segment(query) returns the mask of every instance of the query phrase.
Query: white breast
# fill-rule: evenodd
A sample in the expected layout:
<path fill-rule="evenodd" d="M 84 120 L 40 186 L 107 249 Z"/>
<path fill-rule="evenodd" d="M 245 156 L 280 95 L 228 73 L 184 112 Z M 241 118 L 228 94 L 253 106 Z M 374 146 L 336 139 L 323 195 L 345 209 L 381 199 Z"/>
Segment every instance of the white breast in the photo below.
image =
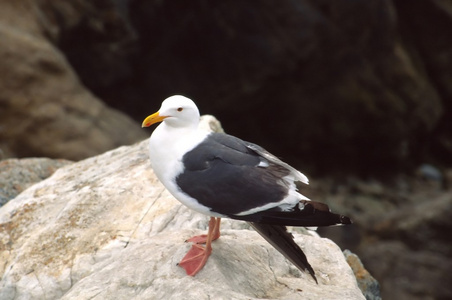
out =
<path fill-rule="evenodd" d="M 190 130 L 186 128 L 175 128 L 169 127 L 162 122 L 154 131 L 149 140 L 149 154 L 152 167 L 157 177 L 173 196 L 183 204 L 192 209 L 201 213 L 211 216 L 221 217 L 222 216 L 211 212 L 209 208 L 199 204 L 196 200 L 181 191 L 177 185 L 175 180 L 178 174 L 182 173 L 184 170 L 182 159 L 185 153 L 191 150 L 202 141 L 204 140 L 209 133 L 201 130 Z"/>

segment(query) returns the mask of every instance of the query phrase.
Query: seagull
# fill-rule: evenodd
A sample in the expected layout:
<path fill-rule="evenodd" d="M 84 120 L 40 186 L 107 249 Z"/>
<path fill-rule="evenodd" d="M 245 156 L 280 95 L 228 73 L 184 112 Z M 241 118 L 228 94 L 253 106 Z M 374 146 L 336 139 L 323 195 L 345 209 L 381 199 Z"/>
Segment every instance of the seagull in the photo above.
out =
<path fill-rule="evenodd" d="M 212 242 L 220 237 L 220 226 L 221 218 L 229 218 L 248 222 L 253 228 L 300 270 L 308 272 L 317 283 L 314 270 L 301 249 L 295 242 L 292 235 L 288 232 L 286 226 L 297 226 L 310 227 L 352 224 L 348 217 L 332 213 L 327 205 L 319 202 L 312 201 L 298 192 L 295 182 L 309 183 L 308 178 L 303 174 L 264 149 L 257 145 L 227 134 L 210 132 L 198 128 L 200 113 L 195 103 L 189 98 L 177 94 L 164 100 L 159 110 L 143 120 L 142 127 L 148 127 L 153 124 L 162 122 L 153 132 L 149 140 L 149 154 L 152 167 L 157 177 L 171 194 L 184 205 L 193 210 L 210 217 L 207 234 L 195 236 L 186 241 L 193 243 L 190 249 L 178 265 L 185 269 L 187 275 L 194 276 L 204 267 L 212 251 Z"/>

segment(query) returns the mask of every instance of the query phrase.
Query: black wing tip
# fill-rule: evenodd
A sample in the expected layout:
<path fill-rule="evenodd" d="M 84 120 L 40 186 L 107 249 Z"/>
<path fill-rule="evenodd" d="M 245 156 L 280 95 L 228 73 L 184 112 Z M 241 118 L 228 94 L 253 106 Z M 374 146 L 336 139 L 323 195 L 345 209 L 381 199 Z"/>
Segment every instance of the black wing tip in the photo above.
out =
<path fill-rule="evenodd" d="M 315 273 L 313 269 L 310 265 L 309 262 L 305 269 L 305 272 L 309 273 L 316 283 L 318 286 L 318 281 L 316 277 Z"/>
<path fill-rule="evenodd" d="M 233 215 L 229 215 L 230 218 L 237 219 L 262 224 L 286 226 L 315 227 L 335 226 L 348 225 L 353 224 L 353 221 L 347 216 L 331 212 L 329 206 L 320 202 L 302 200 L 299 202 L 303 204 L 302 208 L 296 205 L 292 211 L 283 211 L 275 209 L 272 209 L 255 213 L 250 215 L 241 216 Z"/>
<path fill-rule="evenodd" d="M 348 217 L 343 215 L 339 215 L 339 218 L 340 224 L 344 225 L 348 225 L 353 224 L 353 221 Z"/>
<path fill-rule="evenodd" d="M 309 274 L 314 280 L 318 284 L 314 269 L 312 267 L 309 263 L 306 256 L 299 246 L 295 242 L 291 233 L 287 231 L 287 227 L 280 225 L 272 225 L 253 222 L 248 223 L 266 240 L 277 250 L 282 254 L 295 266 L 301 271 Z"/>
<path fill-rule="evenodd" d="M 311 274 L 312 278 L 313 278 L 317 285 L 319 284 L 317 279 L 315 275 L 313 274 Z"/>

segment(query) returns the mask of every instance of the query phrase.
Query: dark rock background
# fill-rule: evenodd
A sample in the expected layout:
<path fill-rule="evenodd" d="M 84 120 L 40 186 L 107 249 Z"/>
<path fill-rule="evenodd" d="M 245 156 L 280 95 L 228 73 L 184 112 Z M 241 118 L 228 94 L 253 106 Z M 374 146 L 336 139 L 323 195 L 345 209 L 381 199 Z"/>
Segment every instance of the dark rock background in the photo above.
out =
<path fill-rule="evenodd" d="M 353 226 L 342 227 L 318 228 L 319 234 L 338 242 L 343 248 L 347 248 L 357 253 L 370 273 L 380 282 L 383 299 L 448 299 L 452 297 L 452 279 L 450 272 L 452 265 L 452 251 L 450 233 L 452 229 L 452 191 L 443 189 L 441 181 L 429 179 L 421 173 L 412 177 L 401 176 L 386 184 L 376 180 L 366 180 L 350 177 L 340 182 L 334 179 L 323 178 L 312 183 L 310 188 L 306 188 L 302 191 L 311 198 L 328 203 L 333 211 L 340 211 L 346 215 L 352 216 L 354 222 Z M 449 171 L 447 182 L 452 185 L 452 172 Z"/>
<path fill-rule="evenodd" d="M 68 27 L 72 27 L 84 20 L 85 8 L 90 6 L 89 2 L 74 1 L 1 1 L 0 9 L 0 158 L 41 156 L 77 160 L 95 155 L 124 144 L 129 144 L 143 139 L 147 136 L 132 119 L 119 111 L 109 107 L 84 86 L 68 61 L 66 56 L 56 44 L 63 36 Z M 83 38 L 78 38 L 78 45 L 84 45 Z"/>
<path fill-rule="evenodd" d="M 0 154 L 2 158 L 38 156 L 76 160 L 143 139 L 149 134 L 138 127 L 142 119 L 157 109 L 164 98 L 173 94 L 181 94 L 194 98 L 203 113 L 213 114 L 222 121 L 225 131 L 262 145 L 309 175 L 322 178 L 318 188 L 313 183 L 313 195 L 338 205 L 335 210 L 350 214 L 357 224 L 342 238 L 343 244 L 359 254 L 366 266 L 382 283 L 383 297 L 391 299 L 444 299 L 452 297 L 449 269 L 451 253 L 449 240 L 452 199 L 449 174 L 452 164 L 452 1 L 359 0 L 225 1 L 212 3 L 207 1 L 95 0 L 52 1 L 48 0 L 19 0 L 0 2 Z M 424 173 L 414 173 L 427 163 L 439 172 L 439 177 L 432 179 Z"/>
<path fill-rule="evenodd" d="M 445 131 L 442 120 L 447 119 L 446 103 L 450 93 L 444 94 L 429 75 L 435 61 L 423 58 L 440 55 L 450 49 L 442 45 L 425 54 L 419 49 L 425 42 L 417 37 L 417 31 L 409 18 L 400 19 L 395 3 L 388 1 L 262 1 L 258 4 L 225 0 L 218 5 L 203 1 L 186 2 L 182 1 L 130 1 L 128 8 L 119 11 L 131 21 L 115 31 L 115 45 L 123 45 L 123 51 L 111 58 L 98 48 L 102 46 L 95 32 L 88 35 L 88 48 L 96 48 L 93 54 L 67 41 L 61 46 L 87 86 L 110 105 L 125 111 L 139 120 L 149 111 L 153 111 L 164 97 L 177 93 L 184 94 L 195 99 L 203 112 L 212 113 L 224 122 L 226 131 L 263 145 L 293 163 L 315 173 L 351 171 L 366 175 L 378 172 L 389 173 L 412 168 L 425 159 L 437 160 L 428 154 L 444 151 L 444 158 L 450 154 L 441 135 L 433 138 L 432 133 Z M 90 32 L 87 24 L 80 24 L 73 32 Z M 443 65 L 442 72 L 434 72 L 447 80 L 448 70 Z M 105 74 L 113 73 L 118 75 L 105 78 Z"/>

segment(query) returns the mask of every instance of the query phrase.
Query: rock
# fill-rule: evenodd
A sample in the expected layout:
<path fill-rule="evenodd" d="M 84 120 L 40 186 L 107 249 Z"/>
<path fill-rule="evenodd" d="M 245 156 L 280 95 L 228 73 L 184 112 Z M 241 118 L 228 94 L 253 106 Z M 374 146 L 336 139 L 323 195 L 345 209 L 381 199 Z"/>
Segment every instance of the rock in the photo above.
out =
<path fill-rule="evenodd" d="M 437 168 L 429 164 L 423 164 L 417 169 L 417 174 L 421 177 L 426 180 L 430 180 L 440 182 L 443 180 L 443 176 L 440 170 Z"/>
<path fill-rule="evenodd" d="M 371 229 L 372 233 L 387 239 L 393 239 L 402 241 L 411 248 L 417 250 L 422 249 L 440 253 L 446 256 L 451 256 L 452 252 L 449 235 L 452 229 L 452 193 L 444 193 L 446 194 L 427 200 L 420 201 L 414 205 L 388 213 L 373 222 Z"/>
<path fill-rule="evenodd" d="M 97 156 L 60 168 L 50 177 L 30 187 L 0 209 L 0 278 L 0 299 L 91 299 L 95 297 L 105 299 L 202 299 L 210 298 L 237 299 L 258 299 L 267 298 L 290 299 L 364 299 L 355 278 L 340 249 L 330 240 L 311 235 L 294 234 L 296 241 L 301 245 L 316 273 L 319 281 L 318 286 L 308 274 L 298 270 L 243 222 L 226 220 L 222 224 L 223 236 L 213 244 L 214 251 L 205 268 L 194 277 L 186 276 L 184 270 L 176 265 L 190 247 L 184 240 L 207 229 L 207 217 L 189 210 L 174 199 L 157 180 L 150 167 L 147 151 L 147 140 L 132 146 L 124 146 Z"/>
<path fill-rule="evenodd" d="M 452 283 L 450 272 L 452 265 L 450 257 L 430 250 L 418 250 L 414 251 L 405 245 L 401 241 L 393 240 L 381 241 L 366 248 L 361 257 L 369 270 L 372 270 L 373 275 L 380 280 L 383 298 L 406 300 L 417 299 L 451 299 L 452 295 L 451 285 Z M 423 243 L 429 243 L 428 240 Z"/>
<path fill-rule="evenodd" d="M 204 130 L 216 132 L 224 133 L 224 131 L 221 124 L 214 116 L 210 115 L 203 115 L 202 114 L 201 119 L 199 126 L 201 128 Z"/>
<path fill-rule="evenodd" d="M 7 202 L 15 197 L 30 186 L 52 175 L 58 168 L 71 163 L 71 162 L 64 160 L 54 160 L 46 158 L 31 158 L 27 159 L 12 159 L 0 161 L 0 207 Z"/>
<path fill-rule="evenodd" d="M 128 79 L 134 71 L 130 60 L 137 52 L 135 32 L 128 22 L 127 7 L 129 1 L 93 0 L 94 1 L 79 0 L 66 2 L 42 1 L 35 1 L 39 11 L 41 20 L 40 24 L 48 37 L 62 52 L 86 87 L 93 91 L 101 89 L 108 89 L 114 86 L 118 88 L 118 81 Z M 116 104 L 120 107 L 127 107 L 133 97 L 133 92 Z M 106 94 L 102 101 L 109 103 L 109 98 Z"/>
<path fill-rule="evenodd" d="M 62 52 L 57 48 L 59 28 L 56 23 L 61 19 L 51 13 L 55 7 L 67 12 L 71 10 L 68 4 L 49 1 L 3 1 L 0 5 L 0 32 L 2 44 L 0 48 L 0 125 L 0 147 L 3 158 L 16 157 L 39 156 L 77 160 L 98 154 L 123 144 L 131 144 L 146 137 L 137 123 L 119 111 L 109 108 L 83 86 Z"/>
<path fill-rule="evenodd" d="M 367 300 L 381 300 L 380 291 L 380 286 L 378 282 L 364 267 L 361 261 L 357 255 L 353 253 L 348 250 L 344 250 L 344 255 L 348 263 L 351 267 L 357 279 L 359 288 L 360 288 Z"/>
<path fill-rule="evenodd" d="M 445 186 L 449 188 L 452 186 L 452 169 L 448 169 L 444 171 Z"/>
<path fill-rule="evenodd" d="M 384 187 L 380 182 L 373 180 L 369 180 L 365 181 L 361 179 L 353 178 L 349 178 L 348 181 L 348 185 L 351 189 L 351 191 L 360 194 L 364 195 L 377 196 L 382 196 L 384 193 Z"/>
<path fill-rule="evenodd" d="M 327 184 L 317 184 L 317 194 L 315 199 L 328 203 L 333 210 L 339 210 L 353 219 L 354 225 L 339 231 L 335 228 L 323 228 L 318 230 L 321 235 L 334 239 L 342 248 L 346 247 L 358 254 L 366 267 L 378 281 L 381 286 L 382 299 L 418 300 L 431 299 L 448 299 L 452 297 L 451 280 L 450 274 L 452 250 L 450 242 L 450 233 L 452 229 L 452 191 L 439 188 L 429 180 L 420 180 L 418 176 L 411 178 L 405 176 L 396 180 L 391 179 L 384 183 L 381 193 L 372 193 L 372 189 L 359 188 L 367 185 L 368 180 L 359 185 L 356 180 L 348 180 L 350 186 L 337 189 L 334 193 L 326 192 L 322 196 L 319 189 L 332 190 Z"/>
<path fill-rule="evenodd" d="M 430 157 L 440 161 L 443 164 L 452 165 L 452 100 L 452 89 L 450 82 L 452 75 L 452 39 L 450 33 L 446 28 L 451 28 L 452 24 L 452 14 L 451 16 L 452 4 L 450 1 L 413 1 L 412 3 L 402 0 L 393 0 L 394 4 L 397 10 L 399 22 L 400 33 L 403 37 L 411 56 L 415 59 L 416 63 L 426 70 L 431 81 L 440 94 L 444 105 L 444 111 L 441 119 L 432 135 L 428 140 L 429 146 Z M 428 26 L 424 25 L 428 22 Z"/>

